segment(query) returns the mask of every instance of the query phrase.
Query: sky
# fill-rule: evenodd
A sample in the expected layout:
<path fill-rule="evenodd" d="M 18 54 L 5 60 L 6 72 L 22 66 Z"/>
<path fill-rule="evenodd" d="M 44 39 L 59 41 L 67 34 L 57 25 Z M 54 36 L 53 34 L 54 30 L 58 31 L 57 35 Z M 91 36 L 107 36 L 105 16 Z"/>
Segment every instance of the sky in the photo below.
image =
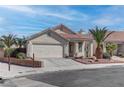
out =
<path fill-rule="evenodd" d="M 59 24 L 63 24 L 65 25 L 74 31 L 80 31 L 78 30 L 82 29 L 87 32 L 88 32 L 89 29 L 93 28 L 97 25 L 99 27 L 107 27 L 109 31 L 110 30 L 119 31 L 123 31 L 124 29 L 124 6 L 97 6 L 88 6 L 84 5 L 70 6 L 64 6 L 46 5 L 37 6 L 39 5 L 29 6 L 8 6 L 0 5 L 0 36 L 3 35 L 11 33 L 20 37 L 23 36 L 29 36 L 36 33 L 48 28 L 53 27 Z"/>

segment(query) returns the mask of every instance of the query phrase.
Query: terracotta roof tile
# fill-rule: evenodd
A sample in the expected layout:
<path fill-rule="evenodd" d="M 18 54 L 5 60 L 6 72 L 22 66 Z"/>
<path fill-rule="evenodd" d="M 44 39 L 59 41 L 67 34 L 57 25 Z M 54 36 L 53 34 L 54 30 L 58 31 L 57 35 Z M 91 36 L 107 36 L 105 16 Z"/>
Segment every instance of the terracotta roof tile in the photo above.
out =
<path fill-rule="evenodd" d="M 82 39 L 84 37 L 82 35 L 76 34 L 60 34 L 61 36 L 67 39 Z"/>
<path fill-rule="evenodd" d="M 117 31 L 113 33 L 105 40 L 107 41 L 120 42 L 124 42 L 124 31 Z"/>

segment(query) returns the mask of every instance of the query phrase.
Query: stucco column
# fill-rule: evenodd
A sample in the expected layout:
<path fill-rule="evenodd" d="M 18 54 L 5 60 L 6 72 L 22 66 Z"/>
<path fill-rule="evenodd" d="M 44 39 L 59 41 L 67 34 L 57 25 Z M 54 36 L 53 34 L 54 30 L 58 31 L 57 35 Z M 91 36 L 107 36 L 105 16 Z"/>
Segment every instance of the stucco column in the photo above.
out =
<path fill-rule="evenodd" d="M 90 45 L 90 57 L 94 56 L 93 55 L 93 42 L 91 40 Z"/>
<path fill-rule="evenodd" d="M 86 57 L 85 52 L 85 43 L 87 42 L 83 41 L 82 44 L 82 53 L 83 57 Z"/>
<path fill-rule="evenodd" d="M 75 45 L 75 53 L 79 54 L 78 53 L 78 42 L 76 42 Z"/>
<path fill-rule="evenodd" d="M 31 42 L 29 41 L 28 45 L 27 46 L 27 57 L 33 57 L 33 47 Z"/>
<path fill-rule="evenodd" d="M 106 43 L 103 43 L 103 51 L 105 54 L 106 50 Z"/>
<path fill-rule="evenodd" d="M 64 46 L 64 57 L 69 56 L 69 43 L 66 43 Z"/>

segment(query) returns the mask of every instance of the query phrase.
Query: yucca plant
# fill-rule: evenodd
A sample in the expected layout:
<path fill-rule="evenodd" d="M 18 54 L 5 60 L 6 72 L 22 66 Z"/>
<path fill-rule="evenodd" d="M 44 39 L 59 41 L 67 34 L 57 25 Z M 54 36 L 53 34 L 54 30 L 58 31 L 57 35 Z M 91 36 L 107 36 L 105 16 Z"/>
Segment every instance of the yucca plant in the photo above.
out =
<path fill-rule="evenodd" d="M 93 29 L 89 29 L 89 30 L 92 35 L 92 36 L 96 42 L 97 43 L 97 47 L 95 53 L 96 58 L 99 59 L 103 58 L 103 51 L 102 46 L 103 42 L 107 39 L 107 37 L 113 33 L 113 31 L 111 32 L 110 33 L 106 27 L 102 28 L 98 28 L 98 26 L 97 26 Z"/>

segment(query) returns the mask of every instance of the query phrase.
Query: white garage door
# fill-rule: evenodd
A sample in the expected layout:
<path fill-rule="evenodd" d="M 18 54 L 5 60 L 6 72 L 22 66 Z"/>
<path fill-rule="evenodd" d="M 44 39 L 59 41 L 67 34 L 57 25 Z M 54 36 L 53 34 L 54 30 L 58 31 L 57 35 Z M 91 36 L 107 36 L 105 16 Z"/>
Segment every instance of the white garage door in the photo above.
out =
<path fill-rule="evenodd" d="M 36 58 L 44 58 L 57 57 L 58 58 L 59 57 L 63 57 L 63 49 L 61 45 L 33 45 L 33 52 Z"/>

